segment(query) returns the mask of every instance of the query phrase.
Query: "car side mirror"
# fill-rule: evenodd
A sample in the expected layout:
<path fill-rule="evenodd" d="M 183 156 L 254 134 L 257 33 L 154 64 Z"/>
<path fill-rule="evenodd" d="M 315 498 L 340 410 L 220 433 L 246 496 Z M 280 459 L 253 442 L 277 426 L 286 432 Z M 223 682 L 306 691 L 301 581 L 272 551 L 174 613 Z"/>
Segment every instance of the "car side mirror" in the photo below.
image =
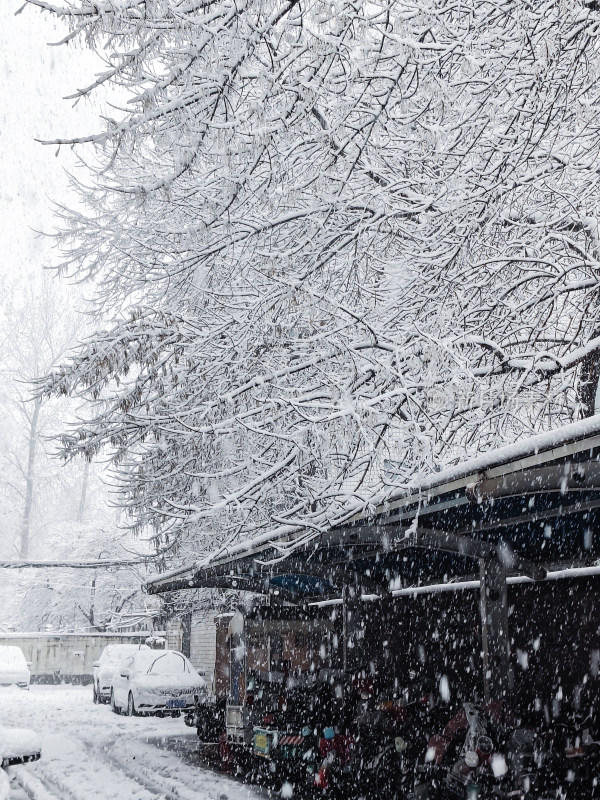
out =
<path fill-rule="evenodd" d="M 126 669 L 121 672 L 121 677 L 128 679 L 131 677 L 131 671 Z"/>
<path fill-rule="evenodd" d="M 99 668 L 100 666 L 100 662 L 98 661 L 93 662 L 93 668 Z"/>

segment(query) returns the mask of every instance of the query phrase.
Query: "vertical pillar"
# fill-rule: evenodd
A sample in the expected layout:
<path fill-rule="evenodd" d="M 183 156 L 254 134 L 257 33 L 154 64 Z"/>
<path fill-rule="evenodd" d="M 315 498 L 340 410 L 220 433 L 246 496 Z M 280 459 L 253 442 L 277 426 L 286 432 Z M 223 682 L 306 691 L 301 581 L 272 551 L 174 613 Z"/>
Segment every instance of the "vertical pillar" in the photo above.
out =
<path fill-rule="evenodd" d="M 342 588 L 342 667 L 345 673 L 347 672 L 348 664 L 348 588 L 345 583 Z"/>
<path fill-rule="evenodd" d="M 504 699 L 509 691 L 510 646 L 508 632 L 508 609 L 506 575 L 506 568 L 500 561 L 493 559 L 480 559 L 481 595 L 481 610 L 484 686 L 484 697 L 486 701 Z"/>

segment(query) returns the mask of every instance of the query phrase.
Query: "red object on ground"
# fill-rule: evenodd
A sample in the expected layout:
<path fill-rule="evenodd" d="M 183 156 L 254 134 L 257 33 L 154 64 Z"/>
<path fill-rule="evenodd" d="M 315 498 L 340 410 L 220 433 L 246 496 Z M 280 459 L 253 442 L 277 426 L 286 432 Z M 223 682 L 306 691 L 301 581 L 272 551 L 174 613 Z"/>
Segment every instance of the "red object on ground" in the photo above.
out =
<path fill-rule="evenodd" d="M 231 773 L 233 768 L 233 756 L 231 744 L 228 742 L 226 733 L 223 733 L 219 738 L 220 768 L 223 773 Z"/>
<path fill-rule="evenodd" d="M 457 736 L 457 734 L 467 729 L 468 725 L 466 713 L 463 708 L 459 713 L 449 720 L 443 731 L 443 736 L 446 738 L 451 740 Z"/>
<path fill-rule="evenodd" d="M 430 737 L 428 744 L 428 747 L 434 750 L 433 762 L 437 765 L 442 763 L 446 753 L 450 744 L 450 739 L 440 734 L 437 734 Z"/>
<path fill-rule="evenodd" d="M 324 758 L 332 752 L 335 754 L 341 765 L 346 765 L 351 759 L 354 746 L 354 739 L 351 737 L 337 734 L 331 739 L 321 738 L 319 742 L 319 749 L 321 757 Z"/>
<path fill-rule="evenodd" d="M 327 788 L 329 783 L 327 775 L 327 771 L 325 768 L 321 768 L 315 774 L 314 783 L 318 788 L 323 789 Z"/>

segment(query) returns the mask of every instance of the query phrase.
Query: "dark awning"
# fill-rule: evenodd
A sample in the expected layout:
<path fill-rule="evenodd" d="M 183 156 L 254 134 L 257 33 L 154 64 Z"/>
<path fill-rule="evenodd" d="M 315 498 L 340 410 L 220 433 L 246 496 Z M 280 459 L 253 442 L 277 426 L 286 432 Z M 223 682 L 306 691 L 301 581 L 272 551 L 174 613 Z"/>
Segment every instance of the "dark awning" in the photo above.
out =
<path fill-rule="evenodd" d="M 500 559 L 507 568 L 509 576 L 541 580 L 549 570 L 557 576 L 574 569 L 593 574 L 600 559 L 600 417 L 595 417 L 504 447 L 432 475 L 405 490 L 393 491 L 375 500 L 372 511 L 358 513 L 322 534 L 306 530 L 248 541 L 227 551 L 218 551 L 200 563 L 149 579 L 147 589 L 152 593 L 199 587 L 235 588 L 260 593 L 275 593 L 292 600 L 338 597 L 343 586 L 352 587 L 358 592 L 375 594 L 432 584 L 452 585 L 456 581 L 477 579 L 480 559 Z"/>

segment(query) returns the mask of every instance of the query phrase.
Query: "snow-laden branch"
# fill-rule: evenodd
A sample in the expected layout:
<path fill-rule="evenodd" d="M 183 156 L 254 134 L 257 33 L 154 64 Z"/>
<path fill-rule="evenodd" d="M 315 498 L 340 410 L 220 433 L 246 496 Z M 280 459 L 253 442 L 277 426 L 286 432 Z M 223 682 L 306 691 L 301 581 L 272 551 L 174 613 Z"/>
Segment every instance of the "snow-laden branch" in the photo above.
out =
<path fill-rule="evenodd" d="M 97 171 L 81 190 L 90 212 L 60 210 L 65 273 L 94 283 L 98 307 L 121 322 L 94 335 L 39 387 L 42 393 L 94 399 L 93 411 L 61 439 L 64 456 L 109 452 L 123 505 L 137 530 L 148 528 L 173 559 L 196 557 L 212 547 L 274 530 L 320 530 L 381 491 L 382 481 L 404 486 L 415 475 L 587 413 L 600 342 L 598 231 L 600 184 L 600 91 L 596 11 L 576 1 L 549 0 L 519 9 L 470 0 L 460 6 L 429 0 L 418 5 L 398 0 L 372 10 L 341 0 L 315 6 L 281 0 L 142 3 L 76 0 L 60 5 L 31 1 L 66 20 L 67 34 L 102 50 L 106 63 L 98 79 L 75 96 L 113 85 L 130 95 L 124 109 L 95 135 L 60 139 L 92 149 Z"/>
<path fill-rule="evenodd" d="M 98 569 L 110 567 L 128 567 L 134 565 L 147 564 L 153 559 L 152 555 L 141 559 L 103 559 L 75 561 L 69 560 L 59 561 L 61 560 L 0 560 L 0 569 L 41 569 L 52 568 L 56 569 L 61 568 L 78 569 Z"/>

